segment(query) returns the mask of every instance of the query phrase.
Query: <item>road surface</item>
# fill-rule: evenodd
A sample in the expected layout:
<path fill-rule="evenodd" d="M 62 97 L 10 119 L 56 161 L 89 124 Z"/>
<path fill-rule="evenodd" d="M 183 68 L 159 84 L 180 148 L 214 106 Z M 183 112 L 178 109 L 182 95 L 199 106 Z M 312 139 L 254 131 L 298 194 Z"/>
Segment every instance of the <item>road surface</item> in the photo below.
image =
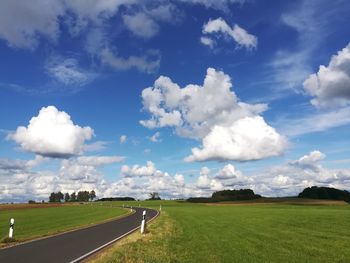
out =
<path fill-rule="evenodd" d="M 0 263 L 28 263 L 32 262 L 38 263 L 42 262 L 51 263 L 78 262 L 96 252 L 109 244 L 138 229 L 141 223 L 143 210 L 147 210 L 146 222 L 154 218 L 158 215 L 158 211 L 151 209 L 134 207 L 135 213 L 128 216 L 105 223 L 82 229 L 26 243 L 21 244 L 0 250 Z"/>

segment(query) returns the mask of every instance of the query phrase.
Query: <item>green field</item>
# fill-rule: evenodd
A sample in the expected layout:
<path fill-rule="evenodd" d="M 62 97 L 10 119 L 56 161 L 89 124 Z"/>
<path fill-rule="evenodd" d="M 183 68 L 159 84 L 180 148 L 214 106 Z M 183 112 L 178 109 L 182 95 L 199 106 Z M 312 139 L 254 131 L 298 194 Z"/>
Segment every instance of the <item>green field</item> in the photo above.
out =
<path fill-rule="evenodd" d="M 150 233 L 141 238 L 139 233 L 134 234 L 127 240 L 115 246 L 95 259 L 96 262 L 296 262 L 350 262 L 350 208 L 349 204 L 339 205 L 249 204 L 245 205 L 210 206 L 199 204 L 180 203 L 171 201 L 141 202 L 141 205 L 158 208 L 161 202 L 163 211 L 162 215 L 149 226 Z"/>
<path fill-rule="evenodd" d="M 86 204 L 88 205 L 65 205 L 57 207 L 23 209 L 0 209 L 0 240 L 4 240 L 5 237 L 7 237 L 9 228 L 9 221 L 12 216 L 15 220 L 15 225 L 14 238 L 19 241 L 49 235 L 83 226 L 85 226 L 106 220 L 118 217 L 127 213 L 127 211 L 119 208 L 104 206 Z"/>

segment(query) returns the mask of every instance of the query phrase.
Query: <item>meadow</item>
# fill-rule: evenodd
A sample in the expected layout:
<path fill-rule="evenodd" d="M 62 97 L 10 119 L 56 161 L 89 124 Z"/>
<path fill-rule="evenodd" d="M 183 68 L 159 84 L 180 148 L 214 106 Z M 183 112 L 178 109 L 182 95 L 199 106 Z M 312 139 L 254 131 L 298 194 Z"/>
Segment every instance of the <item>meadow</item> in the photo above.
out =
<path fill-rule="evenodd" d="M 4 205 L 0 206 L 0 240 L 4 241 L 8 234 L 10 217 L 15 219 L 14 239 L 17 241 L 22 241 L 39 237 L 46 236 L 73 229 L 86 226 L 118 217 L 127 214 L 129 211 L 122 209 L 108 206 L 104 206 L 93 204 L 88 204 L 84 205 L 74 204 L 54 206 L 36 204 L 38 205 L 17 205 L 9 206 Z M 0 246 L 4 246 L 4 242 L 0 242 Z"/>
<path fill-rule="evenodd" d="M 256 204 L 252 203 L 209 205 L 170 201 L 145 201 L 140 205 L 157 208 L 162 204 L 162 211 L 161 216 L 149 225 L 149 233 L 142 236 L 137 232 L 128 237 L 92 259 L 92 262 L 211 262 L 326 262 L 350 262 L 350 206 L 345 203 L 324 203 L 314 204 L 313 202 L 271 203 Z M 130 205 L 136 205 L 140 202 L 123 202 Z"/>

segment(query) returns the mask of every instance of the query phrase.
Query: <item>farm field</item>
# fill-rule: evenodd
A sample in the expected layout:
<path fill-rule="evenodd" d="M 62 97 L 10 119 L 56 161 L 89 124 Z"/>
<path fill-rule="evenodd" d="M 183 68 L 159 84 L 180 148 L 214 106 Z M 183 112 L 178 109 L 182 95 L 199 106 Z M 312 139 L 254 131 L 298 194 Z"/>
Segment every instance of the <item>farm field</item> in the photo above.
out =
<path fill-rule="evenodd" d="M 255 204 L 251 202 L 247 205 L 224 204 L 216 205 L 195 204 L 170 201 L 161 201 L 141 202 L 141 206 L 145 206 L 157 208 L 162 204 L 162 215 L 149 226 L 150 232 L 142 238 L 139 233 L 135 233 L 96 257 L 92 258 L 91 262 L 296 262 L 350 262 L 350 209 L 349 205 L 341 202 L 329 203 L 325 201 L 320 202 L 316 205 L 306 200 L 296 204 Z M 136 205 L 140 202 L 129 202 L 130 205 Z"/>
<path fill-rule="evenodd" d="M 46 236 L 89 225 L 118 217 L 127 214 L 129 211 L 118 208 L 93 204 L 80 205 L 76 204 L 72 205 L 43 205 L 37 204 L 39 205 L 4 205 L 0 206 L 0 239 L 2 241 L 8 236 L 9 222 L 10 218 L 15 218 L 15 227 L 14 238 L 18 241 L 22 241 L 39 237 Z M 4 243 L 0 241 L 0 246 L 4 246 Z"/>

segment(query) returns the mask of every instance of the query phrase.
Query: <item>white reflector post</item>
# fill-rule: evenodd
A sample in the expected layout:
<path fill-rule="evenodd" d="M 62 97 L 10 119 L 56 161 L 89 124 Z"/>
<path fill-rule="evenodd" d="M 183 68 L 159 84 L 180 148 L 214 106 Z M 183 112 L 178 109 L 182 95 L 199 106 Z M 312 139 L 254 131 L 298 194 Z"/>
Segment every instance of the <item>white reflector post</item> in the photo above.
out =
<path fill-rule="evenodd" d="M 143 234 L 145 232 L 146 228 L 146 209 L 145 211 L 144 209 L 143 214 L 141 225 L 141 234 Z"/>
<path fill-rule="evenodd" d="M 14 220 L 12 217 L 10 220 L 9 236 L 9 238 L 13 239 L 11 238 L 13 238 L 14 224 Z"/>

